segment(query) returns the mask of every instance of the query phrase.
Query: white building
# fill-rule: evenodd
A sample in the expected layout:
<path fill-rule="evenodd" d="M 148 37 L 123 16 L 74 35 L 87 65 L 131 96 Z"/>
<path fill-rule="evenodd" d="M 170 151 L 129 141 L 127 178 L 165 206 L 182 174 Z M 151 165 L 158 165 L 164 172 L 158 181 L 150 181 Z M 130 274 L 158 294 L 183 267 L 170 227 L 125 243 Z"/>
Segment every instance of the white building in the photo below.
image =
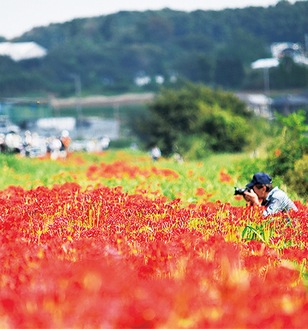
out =
<path fill-rule="evenodd" d="M 47 50 L 36 43 L 34 42 L 19 42 L 15 43 L 9 42 L 1 42 L 0 45 L 0 56 L 8 56 L 15 61 L 19 61 L 29 59 L 35 58 L 39 58 L 43 57 L 47 55 Z"/>

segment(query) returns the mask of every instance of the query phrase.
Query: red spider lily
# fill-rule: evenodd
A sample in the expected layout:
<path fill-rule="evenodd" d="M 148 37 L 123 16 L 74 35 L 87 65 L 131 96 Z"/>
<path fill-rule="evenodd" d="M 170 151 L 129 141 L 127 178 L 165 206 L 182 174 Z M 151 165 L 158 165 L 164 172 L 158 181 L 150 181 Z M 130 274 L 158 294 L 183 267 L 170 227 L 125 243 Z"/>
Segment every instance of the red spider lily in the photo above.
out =
<path fill-rule="evenodd" d="M 92 328 L 102 327 L 117 328 L 129 327 L 150 328 L 304 328 L 308 320 L 308 296 L 306 287 L 307 267 L 307 206 L 297 202 L 298 212 L 289 212 L 290 223 L 280 214 L 273 216 L 270 220 L 262 217 L 262 208 L 236 207 L 220 202 L 201 202 L 197 204 L 185 204 L 179 199 L 170 200 L 158 193 L 151 194 L 145 189 L 135 194 L 129 194 L 121 187 L 89 186 L 84 189 L 76 183 L 65 183 L 51 188 L 41 187 L 30 190 L 12 186 L 0 192 L 0 258 L 1 262 L 0 283 L 0 324 L 6 328 Z M 89 177 L 104 175 L 114 177 L 142 175 L 146 178 L 156 174 L 177 180 L 177 174 L 170 170 L 144 169 L 118 162 L 113 167 L 105 164 L 88 168 Z M 253 239 L 243 236 L 244 229 L 249 226 L 256 232 Z M 269 234 L 268 241 L 263 241 L 264 234 Z"/>
<path fill-rule="evenodd" d="M 100 166 L 94 165 L 90 166 L 86 175 L 91 179 L 95 177 L 116 178 L 121 178 L 127 176 L 133 178 L 137 176 L 141 176 L 148 177 L 151 175 L 159 175 L 163 176 L 168 177 L 178 178 L 178 174 L 170 169 L 161 169 L 154 167 L 147 169 L 142 169 L 137 166 L 134 166 L 124 161 L 116 161 L 111 164 L 101 163 Z"/>
<path fill-rule="evenodd" d="M 234 184 L 234 182 L 231 176 L 227 173 L 226 172 L 224 169 L 222 169 L 219 174 L 219 180 L 220 182 L 224 182 L 230 184 Z"/>

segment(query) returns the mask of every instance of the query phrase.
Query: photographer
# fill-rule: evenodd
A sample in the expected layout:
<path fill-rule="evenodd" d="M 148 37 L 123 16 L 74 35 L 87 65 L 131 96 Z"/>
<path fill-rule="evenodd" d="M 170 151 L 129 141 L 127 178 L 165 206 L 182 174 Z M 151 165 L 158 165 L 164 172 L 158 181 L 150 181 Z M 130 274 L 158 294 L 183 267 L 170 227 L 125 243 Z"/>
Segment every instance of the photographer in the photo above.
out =
<path fill-rule="evenodd" d="M 247 202 L 247 205 L 254 206 L 264 206 L 265 209 L 262 216 L 266 216 L 280 212 L 284 212 L 288 211 L 292 209 L 297 211 L 297 208 L 287 195 L 287 194 L 277 187 L 273 187 L 272 182 L 272 178 L 268 174 L 260 172 L 262 173 L 255 173 L 250 183 L 247 184 L 245 189 L 243 192 L 243 196 Z"/>

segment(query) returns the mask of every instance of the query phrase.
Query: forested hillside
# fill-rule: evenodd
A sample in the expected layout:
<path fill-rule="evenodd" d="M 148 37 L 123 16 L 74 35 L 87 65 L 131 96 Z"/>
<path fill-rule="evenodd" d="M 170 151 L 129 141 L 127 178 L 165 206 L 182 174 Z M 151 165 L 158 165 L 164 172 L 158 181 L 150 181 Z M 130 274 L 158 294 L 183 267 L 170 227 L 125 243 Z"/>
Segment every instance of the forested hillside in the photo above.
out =
<path fill-rule="evenodd" d="M 82 93 L 117 93 L 131 91 L 155 90 L 163 83 L 167 85 L 183 79 L 206 84 L 213 87 L 221 87 L 233 90 L 262 89 L 263 83 L 262 72 L 251 70 L 251 63 L 259 58 L 270 57 L 270 45 L 275 42 L 294 42 L 304 45 L 307 33 L 308 1 L 301 1 L 291 4 L 287 1 L 280 1 L 277 5 L 266 8 L 260 7 L 249 7 L 242 9 L 227 9 L 219 11 L 195 11 L 190 13 L 166 9 L 159 11 L 131 12 L 120 12 L 115 14 L 82 19 L 77 19 L 61 24 L 52 24 L 48 26 L 35 28 L 12 41 L 34 41 L 48 50 L 48 55 L 44 58 L 15 62 L 8 57 L 0 56 L 0 88 L 2 96 L 10 96 L 24 94 L 53 93 L 60 96 L 67 96 L 74 92 L 73 76 L 79 76 L 82 84 Z M 308 73 L 307 67 L 290 62 L 280 65 L 273 74 L 272 83 L 273 88 L 304 88 L 307 84 L 306 77 Z M 136 78 L 151 77 L 151 82 L 142 86 L 136 86 Z M 281 82 L 286 70 L 293 79 L 285 79 Z"/>

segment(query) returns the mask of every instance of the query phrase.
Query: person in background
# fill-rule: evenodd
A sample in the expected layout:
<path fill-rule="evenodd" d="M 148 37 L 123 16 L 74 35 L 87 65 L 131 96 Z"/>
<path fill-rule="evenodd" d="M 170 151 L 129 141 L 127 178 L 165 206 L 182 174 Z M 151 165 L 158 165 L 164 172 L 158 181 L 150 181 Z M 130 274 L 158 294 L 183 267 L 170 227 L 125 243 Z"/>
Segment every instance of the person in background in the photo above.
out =
<path fill-rule="evenodd" d="M 57 160 L 60 156 L 61 158 L 61 150 L 62 144 L 60 138 L 54 137 L 50 137 L 48 143 L 48 153 L 50 153 L 50 158 L 53 160 Z"/>
<path fill-rule="evenodd" d="M 66 158 L 68 154 L 69 147 L 71 143 L 71 139 L 68 130 L 63 130 L 61 134 L 60 140 L 61 144 L 60 151 L 61 152 L 60 154 L 62 158 Z"/>
<path fill-rule="evenodd" d="M 246 185 L 246 189 L 244 193 L 244 198 L 247 202 L 247 205 L 254 206 L 264 206 L 265 208 L 262 216 L 266 216 L 280 212 L 286 212 L 290 210 L 297 211 L 297 208 L 293 201 L 288 197 L 286 193 L 277 187 L 273 187 L 272 183 L 272 179 L 267 173 L 259 172 L 254 174 L 251 181 Z"/>
<path fill-rule="evenodd" d="M 22 138 L 19 134 L 19 133 L 13 130 L 12 129 L 5 137 L 5 142 L 7 149 L 9 153 L 21 153 L 22 147 Z"/>
<path fill-rule="evenodd" d="M 0 153 L 5 153 L 7 149 L 7 147 L 5 141 L 5 134 L 1 133 L 0 134 Z"/>
<path fill-rule="evenodd" d="M 105 137 L 100 138 L 99 143 L 100 141 L 101 150 L 107 150 L 110 144 L 110 138 L 107 136 L 103 136 Z"/>
<path fill-rule="evenodd" d="M 151 157 L 153 161 L 156 161 L 160 159 L 161 155 L 161 151 L 158 146 L 154 146 L 151 150 Z"/>

